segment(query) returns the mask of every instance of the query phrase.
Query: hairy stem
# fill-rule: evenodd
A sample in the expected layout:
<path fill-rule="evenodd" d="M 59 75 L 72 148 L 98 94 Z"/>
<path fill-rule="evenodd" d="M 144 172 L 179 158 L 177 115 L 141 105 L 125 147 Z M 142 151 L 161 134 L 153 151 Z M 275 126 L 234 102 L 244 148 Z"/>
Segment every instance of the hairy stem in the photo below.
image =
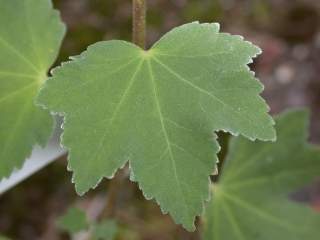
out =
<path fill-rule="evenodd" d="M 133 22 L 133 43 L 134 43 L 144 49 L 145 49 L 146 28 L 146 0 L 133 0 L 132 14 Z"/>

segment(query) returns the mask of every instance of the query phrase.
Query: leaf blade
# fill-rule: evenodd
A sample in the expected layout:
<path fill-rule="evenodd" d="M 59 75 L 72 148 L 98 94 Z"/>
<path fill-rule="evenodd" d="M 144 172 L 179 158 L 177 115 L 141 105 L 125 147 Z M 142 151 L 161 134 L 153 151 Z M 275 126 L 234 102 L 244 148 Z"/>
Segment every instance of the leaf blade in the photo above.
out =
<path fill-rule="evenodd" d="M 219 35 L 217 25 L 190 23 L 172 30 L 149 50 L 145 51 L 132 44 L 122 41 L 101 42 L 89 47 L 87 51 L 70 62 L 57 69 L 41 91 L 38 99 L 41 104 L 53 111 L 62 113 L 65 117 L 63 143 L 69 150 L 69 167 L 73 172 L 73 177 L 78 193 L 82 194 L 94 186 L 104 177 L 112 177 L 116 170 L 129 161 L 132 179 L 138 182 L 146 198 L 155 198 L 164 213 L 170 212 L 175 221 L 190 230 L 194 230 L 194 218 L 202 213 L 204 200 L 209 199 L 208 182 L 217 160 L 216 155 L 219 149 L 214 130 L 225 130 L 237 134 L 243 134 L 253 139 L 271 140 L 275 138 L 272 118 L 267 115 L 268 108 L 258 95 L 263 88 L 248 70 L 247 62 L 258 52 L 257 48 L 237 38 L 230 38 L 225 44 L 230 47 L 230 42 L 239 41 L 245 46 L 237 51 L 243 52 L 247 49 L 242 58 L 232 64 L 241 69 L 240 83 L 231 84 L 236 75 L 225 73 L 225 78 L 215 78 L 214 71 L 221 72 L 221 64 L 217 67 L 202 57 L 196 59 L 197 53 L 202 55 L 204 43 L 212 52 L 210 42 Z M 187 34 L 199 41 L 204 37 L 203 33 L 210 37 L 211 41 L 201 42 L 188 51 L 196 58 L 192 60 L 174 60 L 167 58 L 165 63 L 161 54 L 165 53 L 165 46 L 171 45 L 172 54 L 178 54 L 177 40 Z M 254 119 L 257 123 L 261 120 L 263 127 L 252 130 L 252 127 L 238 122 L 235 116 L 224 109 L 226 98 L 231 108 L 238 108 L 239 101 L 244 106 L 250 103 L 253 97 L 256 101 L 245 110 L 236 113 L 245 117 L 260 116 Z M 230 95 L 213 96 L 212 89 L 222 86 L 229 87 L 228 91 L 234 92 L 233 87 L 244 89 L 251 85 L 250 97 L 240 101 L 238 96 L 234 99 Z M 251 106 L 255 106 L 254 111 L 248 111 Z M 172 72 L 181 77 L 173 78 Z M 227 65 L 226 73 L 231 65 Z M 224 80 L 227 84 L 219 83 Z M 217 118 L 219 114 L 224 116 Z"/>
<path fill-rule="evenodd" d="M 13 170 L 21 166 L 25 158 L 31 154 L 32 147 L 36 144 L 44 146 L 51 134 L 53 127 L 53 120 L 48 112 L 35 106 L 33 101 L 42 83 L 46 78 L 46 73 L 56 57 L 65 29 L 56 11 L 52 9 L 52 5 L 50 1 L 43 1 L 25 0 L 21 1 L 15 0 L 11 1 L 1 0 L 0 31 L 0 81 L 1 85 L 0 96 L 0 109 L 1 113 L 0 134 L 0 139 L 2 139 L 0 146 L 0 159 L 1 163 L 0 174 L 0 178 L 4 177 L 8 177 Z M 23 37 L 20 37 L 19 33 L 23 33 Z"/>
<path fill-rule="evenodd" d="M 317 227 L 320 221 L 320 216 L 306 206 L 290 201 L 290 194 L 303 186 L 313 181 L 320 174 L 320 164 L 319 149 L 306 143 L 308 115 L 305 110 L 287 112 L 276 119 L 278 139 L 277 143 L 251 143 L 242 138 L 233 139 L 231 143 L 230 152 L 223 169 L 222 175 L 217 186 L 213 186 L 213 201 L 209 204 L 205 217 L 207 223 L 204 239 L 217 239 L 218 234 L 220 239 L 241 238 L 250 240 L 255 239 L 300 239 L 304 238 L 311 239 L 318 239 Z M 221 210 L 222 214 L 216 215 L 222 205 L 226 205 L 233 216 L 227 215 L 228 210 Z M 234 227 L 233 233 L 226 227 L 221 229 L 221 225 L 229 226 L 230 224 Z"/>

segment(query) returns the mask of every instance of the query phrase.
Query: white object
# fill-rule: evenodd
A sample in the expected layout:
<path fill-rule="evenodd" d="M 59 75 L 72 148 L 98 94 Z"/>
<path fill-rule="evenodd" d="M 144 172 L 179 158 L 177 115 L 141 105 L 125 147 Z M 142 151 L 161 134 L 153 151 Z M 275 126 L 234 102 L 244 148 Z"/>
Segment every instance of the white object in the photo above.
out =
<path fill-rule="evenodd" d="M 65 150 L 60 147 L 57 141 L 51 141 L 46 148 L 35 147 L 33 151 L 31 156 L 25 162 L 22 168 L 13 172 L 9 178 L 2 179 L 0 182 L 0 195 L 7 191 L 36 172 L 40 170 L 52 162 L 57 159 L 62 155 L 65 154 Z"/>

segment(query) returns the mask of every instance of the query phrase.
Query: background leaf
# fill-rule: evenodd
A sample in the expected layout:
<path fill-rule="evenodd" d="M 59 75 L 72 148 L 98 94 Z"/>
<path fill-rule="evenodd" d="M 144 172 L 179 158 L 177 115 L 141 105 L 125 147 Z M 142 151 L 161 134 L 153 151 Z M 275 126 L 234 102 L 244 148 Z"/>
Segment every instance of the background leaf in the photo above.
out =
<path fill-rule="evenodd" d="M 52 78 L 46 83 L 39 96 L 39 102 L 52 111 L 62 113 L 65 117 L 63 143 L 69 150 L 69 167 L 74 173 L 73 178 L 78 193 L 83 194 L 98 183 L 105 176 L 111 178 L 117 169 L 123 166 L 129 159 L 131 170 L 131 178 L 137 181 L 147 199 L 155 198 L 164 213 L 170 212 L 176 222 L 181 223 L 189 230 L 194 230 L 194 217 L 202 213 L 204 201 L 209 198 L 208 183 L 217 159 L 215 154 L 220 150 L 213 131 L 220 130 L 228 131 L 236 135 L 241 134 L 251 139 L 275 140 L 272 118 L 267 113 L 268 107 L 259 95 L 263 88 L 246 66 L 261 50 L 237 36 L 220 33 L 218 24 L 201 24 L 194 22 L 174 29 L 157 42 L 150 50 L 145 51 L 130 43 L 122 41 L 101 42 L 89 47 L 87 51 L 55 70 Z"/>
<path fill-rule="evenodd" d="M 1 235 L 0 236 L 0 240 L 8 240 L 10 239 Z"/>
<path fill-rule="evenodd" d="M 117 231 L 117 224 L 115 221 L 109 220 L 104 220 L 104 221 L 93 226 L 91 231 L 91 235 L 94 240 L 112 240 L 115 238 Z"/>
<path fill-rule="evenodd" d="M 234 239 L 257 240 L 284 239 L 299 240 L 303 239 L 314 240 L 319 238 L 320 215 L 314 211 L 311 207 L 307 207 L 290 199 L 290 195 L 297 190 L 320 176 L 320 149 L 306 143 L 308 120 L 308 114 L 304 111 L 292 111 L 281 115 L 276 122 L 277 136 L 277 143 L 253 143 L 241 138 L 236 138 L 231 141 L 229 153 L 222 171 L 222 175 L 218 183 L 213 189 L 213 198 L 206 211 L 206 221 L 205 240 L 230 240 Z"/>
<path fill-rule="evenodd" d="M 79 232 L 82 231 L 88 230 L 89 226 L 86 215 L 84 211 L 78 208 L 72 207 L 73 208 L 69 208 L 65 215 L 64 215 L 58 219 L 57 224 L 59 228 L 71 234 L 74 234 Z"/>
<path fill-rule="evenodd" d="M 0 91 L 0 178 L 8 176 L 14 168 L 20 167 L 25 159 L 31 154 L 32 148 L 35 144 L 45 146 L 53 128 L 53 120 L 49 113 L 34 105 L 34 98 L 45 79 L 49 68 L 53 63 L 57 55 L 61 41 L 64 35 L 65 29 L 59 18 L 57 11 L 53 10 L 51 1 L 47 0 L 0 0 L 0 82 L 1 86 Z"/>

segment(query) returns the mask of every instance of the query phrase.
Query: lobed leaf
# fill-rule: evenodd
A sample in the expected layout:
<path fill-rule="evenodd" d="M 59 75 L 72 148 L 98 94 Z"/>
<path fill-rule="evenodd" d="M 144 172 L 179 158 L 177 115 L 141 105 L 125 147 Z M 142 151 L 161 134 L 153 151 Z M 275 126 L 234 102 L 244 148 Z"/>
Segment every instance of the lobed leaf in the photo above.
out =
<path fill-rule="evenodd" d="M 246 240 L 258 240 L 282 239 L 299 240 L 303 239 L 314 240 L 319 239 L 320 215 L 311 208 L 290 199 L 290 195 L 298 189 L 308 184 L 320 176 L 320 149 L 306 143 L 308 115 L 305 111 L 291 111 L 281 115 L 276 119 L 277 143 L 253 143 L 239 137 L 232 139 L 230 146 L 229 153 L 218 184 L 213 186 L 213 198 L 206 210 L 205 218 L 206 226 L 204 240 L 229 240 L 233 239 Z"/>
<path fill-rule="evenodd" d="M 0 178 L 9 176 L 14 169 L 20 167 L 25 159 L 31 154 L 32 148 L 35 144 L 45 146 L 53 128 L 53 119 L 47 111 L 35 106 L 34 99 L 40 87 L 47 77 L 46 75 L 49 68 L 53 63 L 56 57 L 65 31 L 65 27 L 60 20 L 57 11 L 53 10 L 51 1 L 47 0 L 0 0 L 0 110 Z"/>
<path fill-rule="evenodd" d="M 204 201 L 209 198 L 209 177 L 215 167 L 219 148 L 214 131 L 224 130 L 236 135 L 241 134 L 251 139 L 275 140 L 272 118 L 267 114 L 268 107 L 259 95 L 263 87 L 249 70 L 247 65 L 261 50 L 240 37 L 219 32 L 219 24 L 200 24 L 195 22 L 175 28 L 158 41 L 150 50 L 146 51 L 130 43 L 122 41 L 99 42 L 89 47 L 87 51 L 56 69 L 41 91 L 38 100 L 45 107 L 64 116 L 64 131 L 62 144 L 69 149 L 69 167 L 72 171 L 77 193 L 82 194 L 96 186 L 103 177 L 111 178 L 128 160 L 131 168 L 131 179 L 137 181 L 147 199 L 155 198 L 164 213 L 170 212 L 176 222 L 183 224 L 188 230 L 194 230 L 194 218 L 202 213 Z"/>

